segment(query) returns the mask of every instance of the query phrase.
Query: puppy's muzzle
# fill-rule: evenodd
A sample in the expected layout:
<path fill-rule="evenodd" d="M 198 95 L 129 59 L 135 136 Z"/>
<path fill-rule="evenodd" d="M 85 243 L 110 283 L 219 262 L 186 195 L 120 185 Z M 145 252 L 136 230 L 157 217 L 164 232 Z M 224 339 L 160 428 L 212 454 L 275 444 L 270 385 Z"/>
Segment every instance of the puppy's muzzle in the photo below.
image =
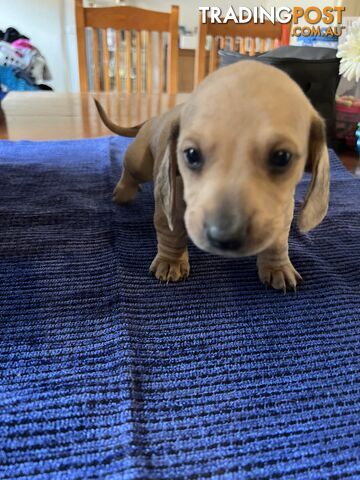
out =
<path fill-rule="evenodd" d="M 229 251 L 233 251 L 241 249 L 245 244 L 247 233 L 247 222 L 237 219 L 225 214 L 224 214 L 216 218 L 208 218 L 205 222 L 204 227 L 207 239 L 210 245 L 218 250 Z"/>

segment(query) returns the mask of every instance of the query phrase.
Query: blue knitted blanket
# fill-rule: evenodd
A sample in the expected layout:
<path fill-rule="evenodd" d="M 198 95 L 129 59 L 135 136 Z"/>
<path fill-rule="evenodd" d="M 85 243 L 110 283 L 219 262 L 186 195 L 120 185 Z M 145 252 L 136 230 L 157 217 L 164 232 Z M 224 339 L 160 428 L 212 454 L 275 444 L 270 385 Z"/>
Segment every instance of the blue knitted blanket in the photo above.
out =
<path fill-rule="evenodd" d="M 342 166 L 333 153 L 331 203 L 328 216 L 316 230 L 301 236 L 294 225 L 290 239 L 290 256 L 305 281 L 294 295 L 264 289 L 258 279 L 254 258 L 228 259 L 212 256 L 190 246 L 192 275 L 185 283 L 162 285 L 147 273 L 156 250 L 151 186 L 146 186 L 132 205 L 121 208 L 111 202 L 111 192 L 120 175 L 122 154 L 130 141 L 115 137 L 77 141 L 33 143 L 0 141 L 0 274 L 1 278 L 0 303 L 0 478 L 4 480 L 77 479 L 311 479 L 360 479 L 360 184 Z M 304 192 L 308 178 L 299 186 L 298 201 Z"/>

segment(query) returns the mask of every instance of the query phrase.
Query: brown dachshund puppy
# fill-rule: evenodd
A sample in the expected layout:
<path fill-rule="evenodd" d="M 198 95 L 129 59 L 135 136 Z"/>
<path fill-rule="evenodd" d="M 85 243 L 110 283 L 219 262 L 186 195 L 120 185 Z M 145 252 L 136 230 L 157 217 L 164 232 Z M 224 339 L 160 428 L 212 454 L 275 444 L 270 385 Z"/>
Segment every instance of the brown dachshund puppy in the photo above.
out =
<path fill-rule="evenodd" d="M 312 171 L 312 179 L 298 221 L 301 232 L 309 231 L 321 222 L 327 212 L 329 193 L 329 160 L 326 145 L 324 123 L 296 83 L 278 69 L 253 61 L 244 61 L 219 70 L 208 76 L 191 95 L 186 103 L 137 127 L 126 129 L 116 126 L 108 120 L 101 106 L 97 104 L 100 115 L 109 128 L 122 135 L 138 135 L 126 152 L 122 176 L 114 191 L 114 200 L 121 204 L 131 201 L 138 192 L 139 184 L 154 179 L 155 209 L 154 220 L 158 244 L 157 254 L 149 269 L 161 281 L 177 281 L 188 276 L 190 271 L 187 247 L 187 234 L 201 250 L 225 256 L 241 256 L 256 255 L 260 281 L 276 289 L 294 289 L 301 278 L 288 257 L 288 237 L 294 209 L 294 191 L 305 169 Z"/>

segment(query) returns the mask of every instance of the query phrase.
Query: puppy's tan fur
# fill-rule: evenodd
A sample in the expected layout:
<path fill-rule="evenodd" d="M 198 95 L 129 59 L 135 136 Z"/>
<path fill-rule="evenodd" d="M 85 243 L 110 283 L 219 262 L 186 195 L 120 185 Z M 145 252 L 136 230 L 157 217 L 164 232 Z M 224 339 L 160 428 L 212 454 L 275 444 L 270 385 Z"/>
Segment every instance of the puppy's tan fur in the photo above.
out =
<path fill-rule="evenodd" d="M 293 217 L 295 188 L 306 168 L 312 172 L 312 178 L 298 222 L 301 231 L 307 232 L 321 222 L 327 212 L 329 192 L 329 162 L 326 144 L 324 123 L 296 83 L 278 69 L 252 61 L 247 61 L 223 68 L 208 76 L 192 94 L 186 103 L 135 128 L 136 138 L 126 152 L 122 176 L 114 191 L 114 200 L 121 204 L 132 201 L 141 183 L 154 180 L 155 208 L 154 220 L 158 244 L 157 254 L 150 267 L 151 272 L 161 281 L 177 281 L 188 276 L 190 269 L 187 248 L 187 234 L 199 248 L 216 254 L 232 256 L 256 255 L 260 281 L 277 289 L 295 288 L 301 278 L 288 257 L 288 238 L 290 225 Z M 225 215 L 232 225 L 246 226 L 243 242 L 239 248 L 225 252 L 212 246 L 207 237 L 205 226 L 208 222 L 221 222 Z M 290 151 L 294 157 L 290 165 L 282 174 L 275 174 L 269 170 L 268 157 L 276 150 Z M 205 162 L 200 171 L 193 171 L 186 165 L 184 151 L 190 148 L 200 149 Z M 129 130 L 116 127 L 116 133 L 127 134 Z M 105 115 L 105 123 L 111 126 Z"/>

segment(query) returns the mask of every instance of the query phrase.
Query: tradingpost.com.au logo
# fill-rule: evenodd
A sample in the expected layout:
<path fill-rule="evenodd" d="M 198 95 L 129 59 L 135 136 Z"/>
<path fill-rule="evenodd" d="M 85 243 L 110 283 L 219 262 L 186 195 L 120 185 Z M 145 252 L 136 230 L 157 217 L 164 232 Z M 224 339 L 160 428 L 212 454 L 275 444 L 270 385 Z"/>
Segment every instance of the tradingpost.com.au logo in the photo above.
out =
<path fill-rule="evenodd" d="M 346 7 L 340 6 L 320 8 L 316 6 L 311 6 L 307 8 L 299 7 L 272 7 L 267 9 L 261 6 L 252 9 L 247 7 L 238 7 L 237 9 L 231 6 L 225 11 L 218 7 L 200 6 L 199 9 L 201 13 L 202 22 L 206 23 L 208 16 L 211 23 L 226 23 L 230 21 L 241 24 L 245 24 L 251 21 L 255 23 L 261 23 L 270 22 L 274 24 L 277 22 L 284 24 L 293 23 L 292 35 L 297 37 L 302 36 L 319 36 L 323 37 L 328 36 L 340 36 L 344 27 L 342 25 L 342 17 Z M 299 21 L 303 21 L 308 25 L 299 25 Z M 321 28 L 320 23 L 325 24 L 326 28 Z"/>

